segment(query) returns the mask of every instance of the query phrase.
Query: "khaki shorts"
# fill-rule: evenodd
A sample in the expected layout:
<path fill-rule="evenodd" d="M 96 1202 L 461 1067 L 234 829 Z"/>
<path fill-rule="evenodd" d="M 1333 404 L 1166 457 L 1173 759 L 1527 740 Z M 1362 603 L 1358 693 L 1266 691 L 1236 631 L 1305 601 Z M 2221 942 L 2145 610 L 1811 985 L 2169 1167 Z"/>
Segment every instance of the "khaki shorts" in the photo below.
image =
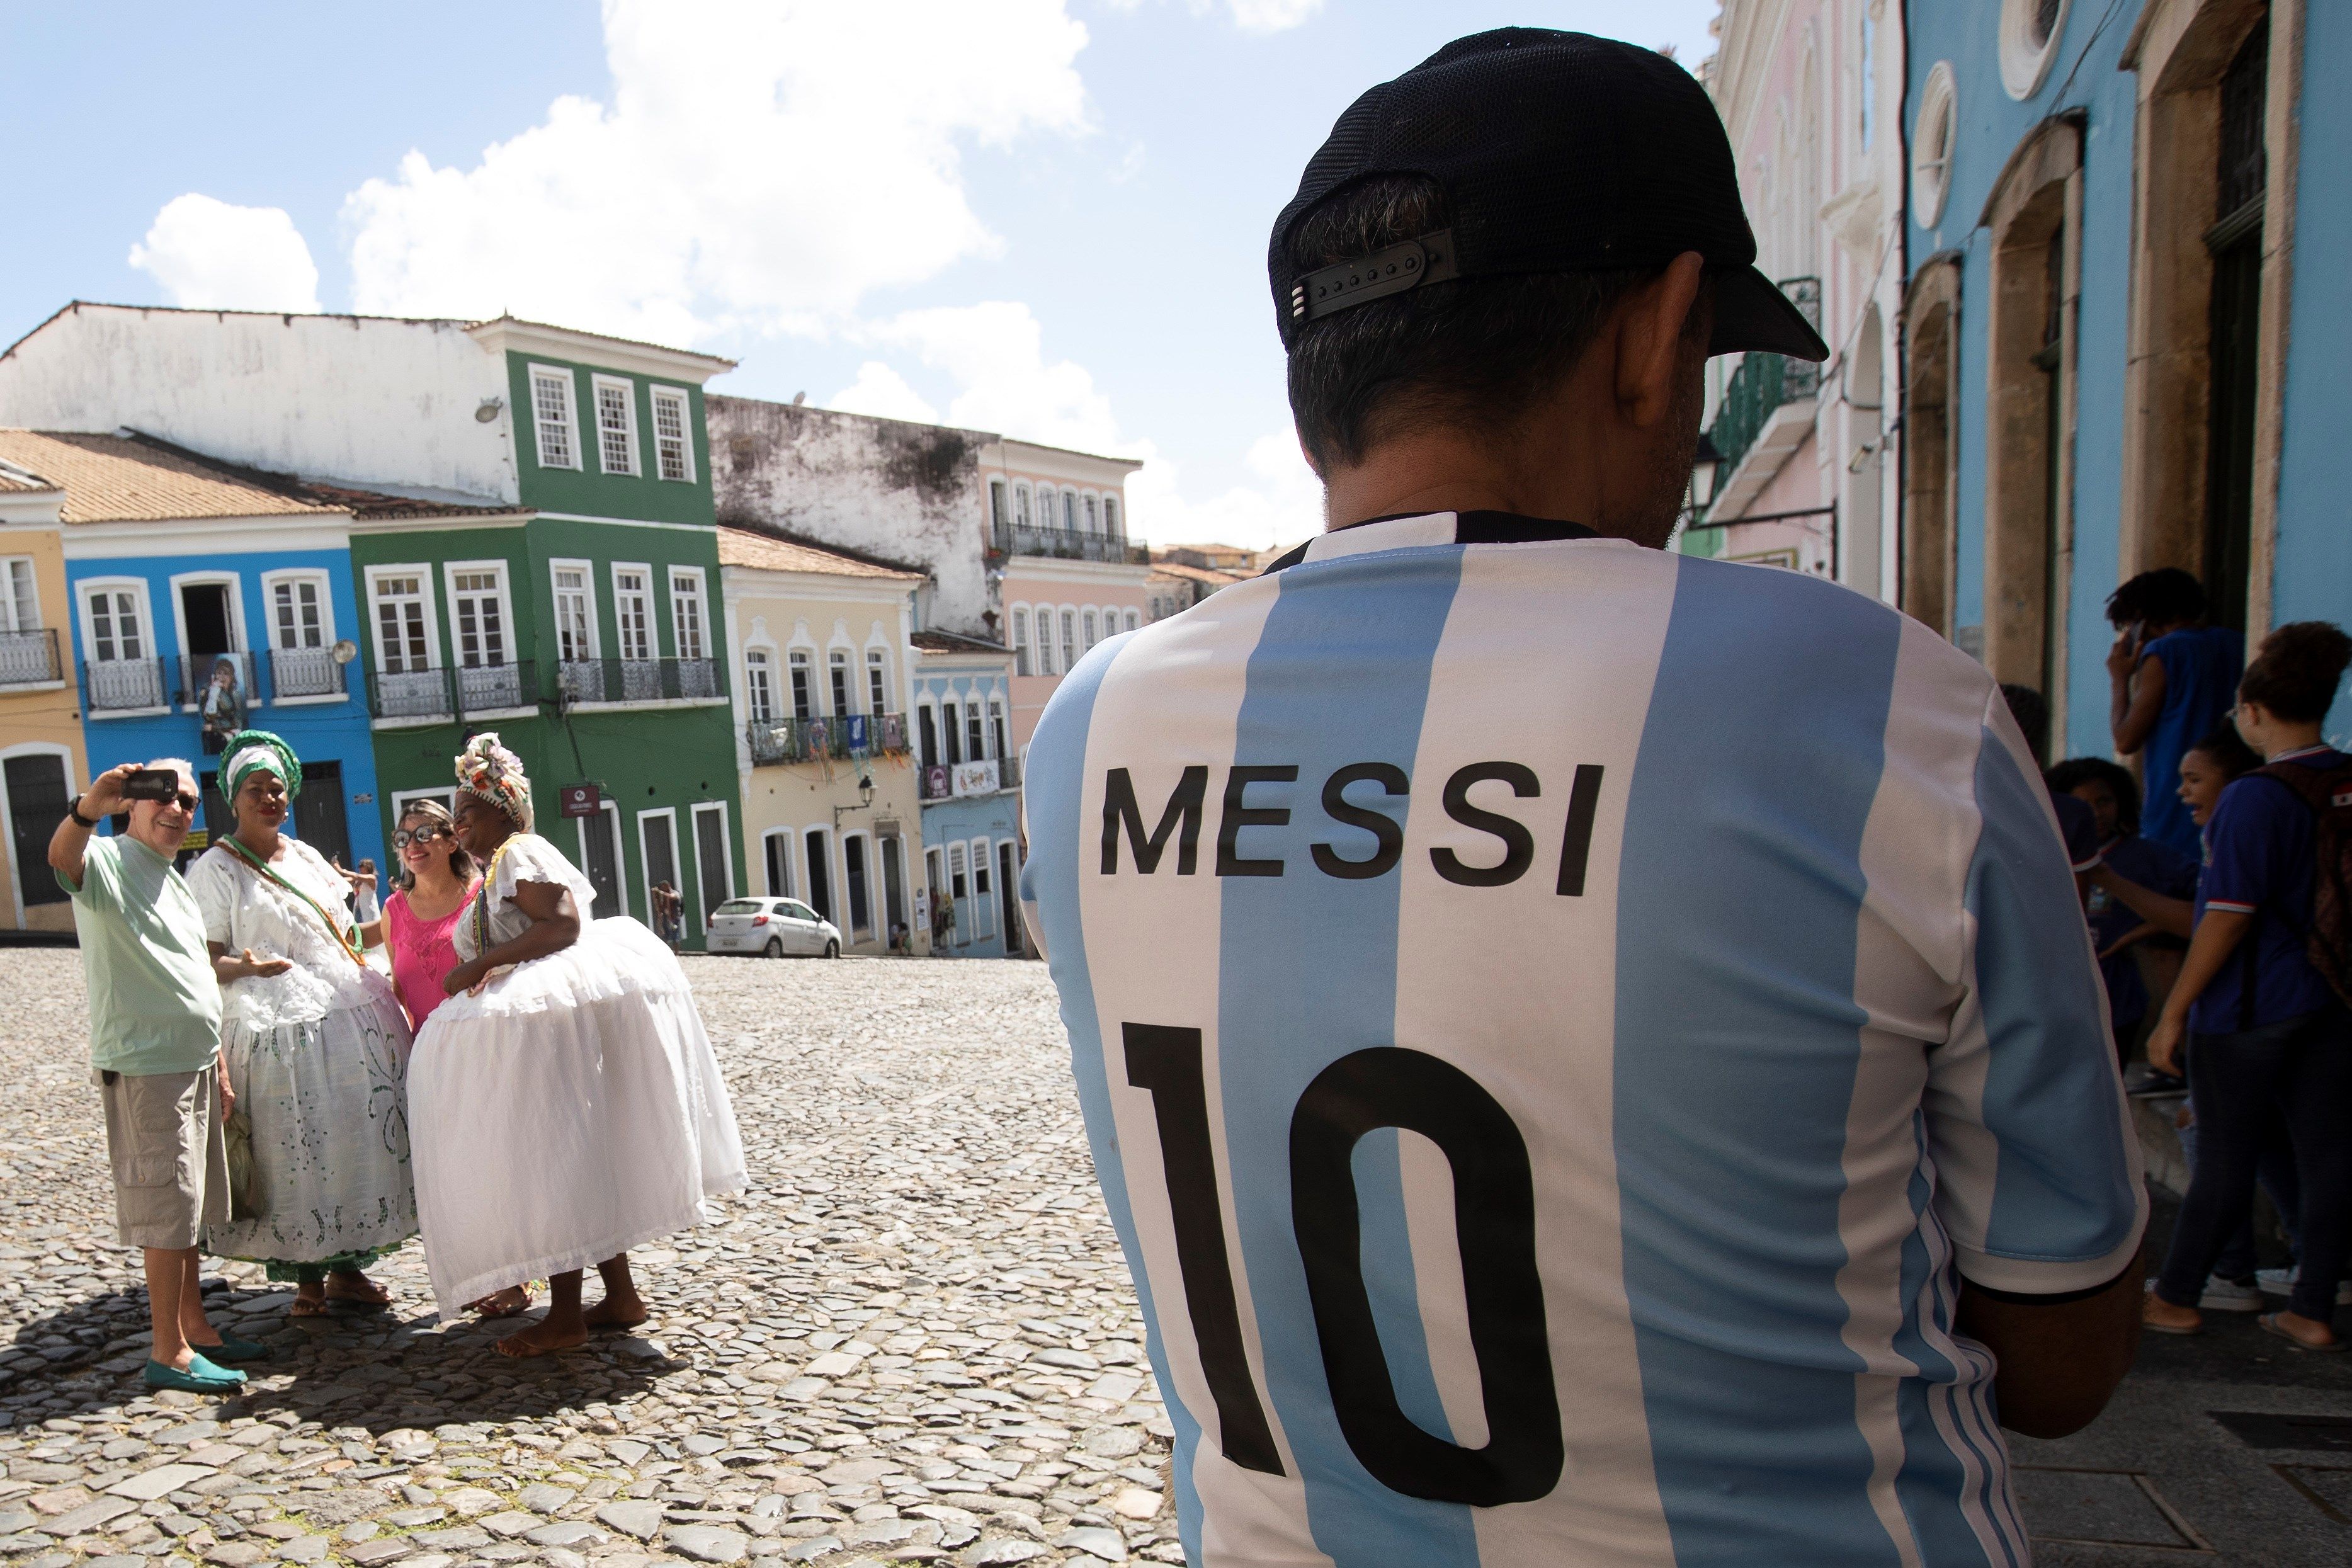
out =
<path fill-rule="evenodd" d="M 184 1249 L 197 1247 L 202 1225 L 227 1219 L 228 1180 L 225 1133 L 215 1066 L 198 1071 L 146 1075 L 99 1074 L 117 1204 L 119 1241 L 127 1246 L 163 1249 Z"/>

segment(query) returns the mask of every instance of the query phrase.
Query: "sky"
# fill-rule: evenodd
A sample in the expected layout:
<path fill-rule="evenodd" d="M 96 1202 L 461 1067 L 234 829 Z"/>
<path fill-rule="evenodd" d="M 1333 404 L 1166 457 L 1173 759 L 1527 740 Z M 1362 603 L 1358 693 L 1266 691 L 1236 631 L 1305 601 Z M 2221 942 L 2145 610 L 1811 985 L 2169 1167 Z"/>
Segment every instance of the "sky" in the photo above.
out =
<path fill-rule="evenodd" d="M 739 361 L 710 390 L 955 424 L 1145 461 L 1129 485 L 1131 530 L 1157 542 L 1288 543 L 1319 526 L 1319 491 L 1292 437 L 1264 261 L 1269 226 L 1331 122 L 1354 97 L 1461 35 L 1507 23 L 1576 28 L 1705 58 L 1717 0 L 1561 0 L 1507 9 L 1473 0 L 1435 6 L 1387 0 L 618 0 L 483 5 L 408 0 L 397 6 L 0 5 L 1 139 L 17 148 L 0 237 L 0 344 L 16 340 L 68 300 L 461 317 L 519 316 L 719 353 Z"/>

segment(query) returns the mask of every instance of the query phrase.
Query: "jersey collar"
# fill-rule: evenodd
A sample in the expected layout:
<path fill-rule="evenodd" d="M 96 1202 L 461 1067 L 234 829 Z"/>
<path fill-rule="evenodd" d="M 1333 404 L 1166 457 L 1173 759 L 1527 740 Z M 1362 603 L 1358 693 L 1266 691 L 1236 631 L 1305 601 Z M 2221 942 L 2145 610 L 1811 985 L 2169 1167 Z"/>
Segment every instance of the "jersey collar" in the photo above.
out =
<path fill-rule="evenodd" d="M 1301 563 L 1371 552 L 1426 545 L 1515 542 L 1591 539 L 1601 537 L 1591 528 L 1570 521 L 1533 518 L 1492 510 L 1384 516 L 1320 533 L 1268 564 L 1264 574 L 1272 574 Z"/>

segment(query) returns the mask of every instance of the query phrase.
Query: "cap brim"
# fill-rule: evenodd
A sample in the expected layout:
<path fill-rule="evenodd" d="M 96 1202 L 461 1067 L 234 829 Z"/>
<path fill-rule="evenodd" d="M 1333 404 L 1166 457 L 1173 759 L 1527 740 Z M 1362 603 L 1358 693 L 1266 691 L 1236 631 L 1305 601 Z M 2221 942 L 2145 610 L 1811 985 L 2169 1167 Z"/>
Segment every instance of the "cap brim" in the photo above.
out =
<path fill-rule="evenodd" d="M 1769 352 L 1809 362 L 1824 362 L 1831 353 L 1822 339 L 1792 301 L 1759 271 L 1751 267 L 1720 273 L 1717 275 L 1713 330 L 1709 355 L 1749 352 Z"/>

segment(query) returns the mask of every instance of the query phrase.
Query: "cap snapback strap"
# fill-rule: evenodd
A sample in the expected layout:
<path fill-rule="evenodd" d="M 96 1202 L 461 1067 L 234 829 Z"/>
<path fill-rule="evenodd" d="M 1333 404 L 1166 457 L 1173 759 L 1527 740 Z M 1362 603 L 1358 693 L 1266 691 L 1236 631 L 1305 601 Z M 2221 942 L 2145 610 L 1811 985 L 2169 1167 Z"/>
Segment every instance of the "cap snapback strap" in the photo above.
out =
<path fill-rule="evenodd" d="M 1289 311 L 1294 321 L 1315 320 L 1363 302 L 1409 289 L 1422 284 L 1453 279 L 1458 276 L 1451 229 L 1439 231 L 1385 248 L 1362 258 L 1335 264 L 1307 274 L 1294 283 Z"/>

